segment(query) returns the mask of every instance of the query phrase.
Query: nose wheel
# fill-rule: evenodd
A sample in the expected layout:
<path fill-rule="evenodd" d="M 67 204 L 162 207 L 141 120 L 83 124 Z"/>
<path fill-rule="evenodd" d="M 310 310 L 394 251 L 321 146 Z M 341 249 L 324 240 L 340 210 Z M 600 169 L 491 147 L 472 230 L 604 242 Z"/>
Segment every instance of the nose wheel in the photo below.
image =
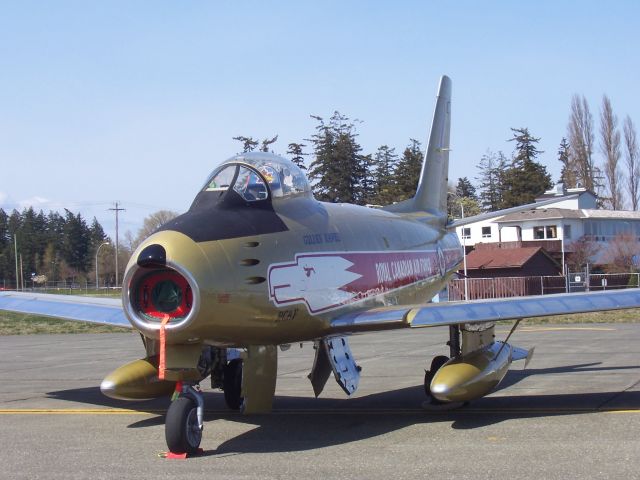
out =
<path fill-rule="evenodd" d="M 165 423 L 165 436 L 167 445 L 170 452 L 176 454 L 194 454 L 198 453 L 202 437 L 203 425 L 204 403 L 201 392 L 192 386 L 184 386 L 182 392 L 178 398 L 172 402 L 167 412 Z"/>

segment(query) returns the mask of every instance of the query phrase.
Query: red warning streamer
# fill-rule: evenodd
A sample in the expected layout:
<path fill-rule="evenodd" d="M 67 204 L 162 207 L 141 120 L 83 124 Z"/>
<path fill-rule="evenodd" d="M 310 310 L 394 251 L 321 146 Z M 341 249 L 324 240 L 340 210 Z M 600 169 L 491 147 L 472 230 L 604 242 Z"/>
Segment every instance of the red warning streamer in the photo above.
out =
<path fill-rule="evenodd" d="M 165 315 L 161 321 L 160 330 L 160 347 L 159 370 L 158 377 L 161 381 L 165 379 L 166 362 L 166 335 L 165 328 L 166 324 L 170 321 L 171 317 L 169 315 Z"/>

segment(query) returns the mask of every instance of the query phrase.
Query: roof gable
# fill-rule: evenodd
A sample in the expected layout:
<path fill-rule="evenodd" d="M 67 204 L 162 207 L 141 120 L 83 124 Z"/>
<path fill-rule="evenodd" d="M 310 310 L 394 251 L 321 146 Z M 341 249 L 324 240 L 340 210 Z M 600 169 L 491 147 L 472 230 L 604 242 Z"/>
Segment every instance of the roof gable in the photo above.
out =
<path fill-rule="evenodd" d="M 493 269 L 522 268 L 537 255 L 543 255 L 551 262 L 555 264 L 555 261 L 548 256 L 541 247 L 520 247 L 518 248 L 503 248 L 477 249 L 467 254 L 466 261 L 468 269 Z"/>

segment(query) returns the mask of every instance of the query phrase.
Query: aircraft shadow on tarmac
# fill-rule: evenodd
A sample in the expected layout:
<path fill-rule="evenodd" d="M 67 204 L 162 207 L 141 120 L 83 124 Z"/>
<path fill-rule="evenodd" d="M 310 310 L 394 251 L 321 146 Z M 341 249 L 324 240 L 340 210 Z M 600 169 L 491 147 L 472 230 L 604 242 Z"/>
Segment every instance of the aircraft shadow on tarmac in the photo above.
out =
<path fill-rule="evenodd" d="M 516 369 L 509 370 L 508 373 L 500 384 L 500 390 L 509 387 L 519 382 L 525 378 L 531 376 L 546 374 L 575 373 L 588 372 L 595 372 L 616 371 L 638 369 L 638 366 L 624 366 L 602 367 L 597 367 L 602 362 L 591 362 L 559 367 L 541 368 L 529 368 L 520 370 Z"/>
<path fill-rule="evenodd" d="M 516 418 L 533 418 L 592 413 L 605 410 L 640 408 L 640 391 L 613 391 L 540 395 L 511 393 L 500 395 L 505 387 L 512 386 L 528 376 L 544 373 L 581 372 L 628 369 L 637 369 L 637 366 L 597 367 L 598 363 L 584 363 L 564 367 L 510 371 L 497 392 L 458 410 L 422 410 L 421 405 L 425 398 L 423 385 L 387 391 L 350 399 L 277 396 L 274 402 L 274 414 L 247 416 L 225 410 L 222 392 L 204 391 L 207 409 L 205 429 L 209 432 L 216 427 L 216 419 L 256 426 L 252 430 L 222 442 L 215 450 L 205 450 L 204 455 L 300 451 L 349 443 L 390 433 L 412 425 L 441 422 L 450 422 L 452 428 L 461 430 L 479 428 Z M 48 394 L 51 398 L 114 408 L 125 408 L 159 415 L 129 424 L 129 428 L 141 428 L 163 424 L 165 411 L 169 403 L 168 398 L 144 402 L 129 402 L 113 400 L 103 396 L 96 387 L 52 392 Z"/>

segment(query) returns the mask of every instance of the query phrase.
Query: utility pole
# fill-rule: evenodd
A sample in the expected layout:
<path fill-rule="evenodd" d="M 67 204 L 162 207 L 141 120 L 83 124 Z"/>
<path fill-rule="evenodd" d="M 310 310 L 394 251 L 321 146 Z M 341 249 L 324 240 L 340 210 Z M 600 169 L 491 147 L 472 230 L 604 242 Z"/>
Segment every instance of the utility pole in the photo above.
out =
<path fill-rule="evenodd" d="M 15 257 L 16 277 L 16 291 L 19 290 L 18 285 L 19 278 L 18 273 L 18 260 L 17 239 L 17 234 L 14 234 L 14 251 Z"/>
<path fill-rule="evenodd" d="M 127 209 L 119 208 L 119 203 L 115 201 L 115 208 L 110 208 L 111 211 L 115 211 L 116 225 L 115 253 L 115 283 L 117 288 L 119 284 L 118 276 L 119 274 L 118 265 L 118 253 L 119 249 L 118 228 L 118 217 L 119 211 L 124 211 Z"/>

